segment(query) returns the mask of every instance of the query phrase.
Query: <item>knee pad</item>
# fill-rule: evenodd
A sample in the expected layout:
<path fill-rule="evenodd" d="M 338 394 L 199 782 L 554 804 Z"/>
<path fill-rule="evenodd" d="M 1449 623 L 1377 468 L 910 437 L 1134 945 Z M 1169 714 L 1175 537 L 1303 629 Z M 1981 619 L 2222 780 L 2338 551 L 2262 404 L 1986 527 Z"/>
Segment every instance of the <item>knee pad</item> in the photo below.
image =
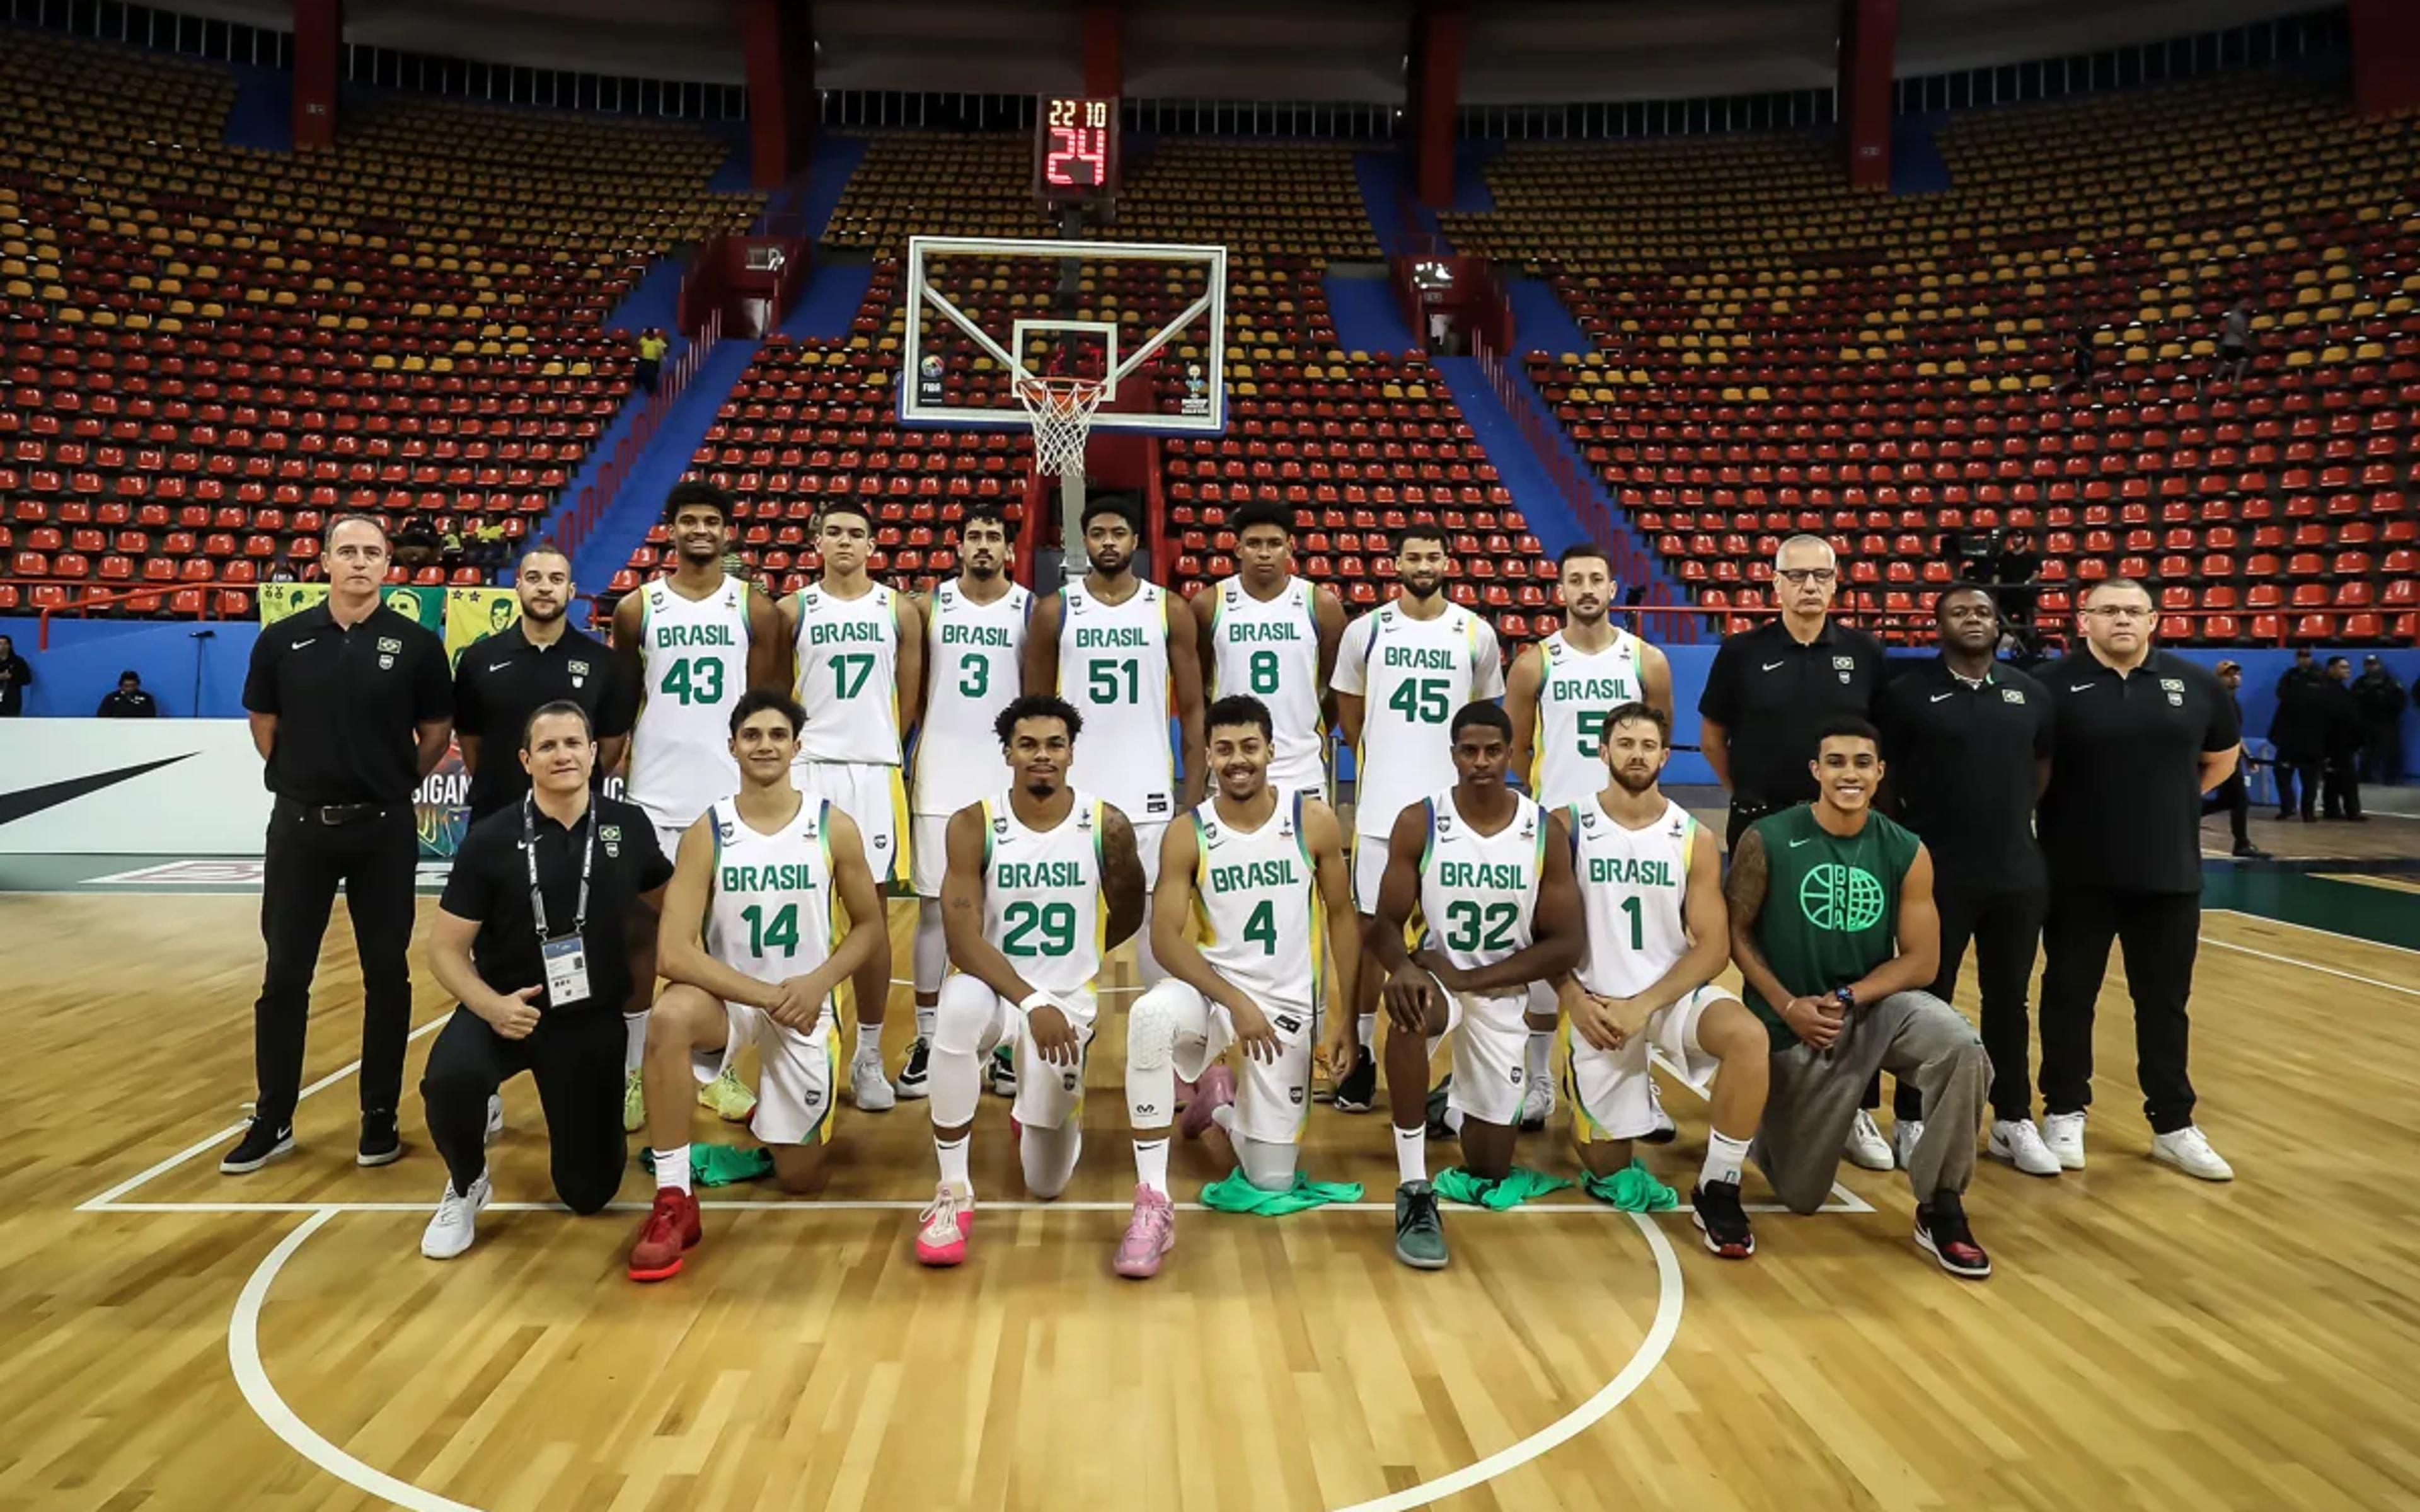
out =
<path fill-rule="evenodd" d="M 985 1042 L 997 1018 L 999 998 L 990 987 L 976 979 L 963 974 L 950 978 L 940 989 L 932 1047 L 936 1052 L 971 1057 L 989 1047 Z"/>
<path fill-rule="evenodd" d="M 937 993 L 941 985 L 947 969 L 946 939 L 939 899 L 923 899 L 920 903 L 913 946 L 913 989 L 921 995 Z"/>
<path fill-rule="evenodd" d="M 1060 1129 L 1046 1130 L 1024 1126 L 1019 1136 L 1020 1164 L 1027 1187 L 1034 1196 L 1047 1200 L 1058 1197 L 1067 1186 L 1079 1158 L 1082 1141 L 1080 1128 L 1072 1121 Z"/>
<path fill-rule="evenodd" d="M 1143 994 L 1129 1011 L 1127 1022 L 1127 1064 L 1131 1070 L 1156 1070 L 1171 1065 L 1178 1028 L 1179 1011 L 1172 994 L 1166 983 Z"/>

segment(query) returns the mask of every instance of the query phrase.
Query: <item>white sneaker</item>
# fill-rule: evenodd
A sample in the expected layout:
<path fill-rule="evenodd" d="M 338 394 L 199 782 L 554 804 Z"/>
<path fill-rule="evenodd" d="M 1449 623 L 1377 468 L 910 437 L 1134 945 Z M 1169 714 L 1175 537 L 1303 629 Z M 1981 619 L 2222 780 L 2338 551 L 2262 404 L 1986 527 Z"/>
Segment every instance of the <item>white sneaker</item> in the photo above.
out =
<path fill-rule="evenodd" d="M 1869 1112 L 1860 1108 L 1844 1140 L 1843 1153 L 1854 1164 L 1868 1170 L 1887 1171 L 1895 1168 L 1891 1146 L 1885 1140 Z"/>
<path fill-rule="evenodd" d="M 850 1073 L 852 1096 L 855 1107 L 863 1112 L 888 1112 L 896 1105 L 896 1094 L 885 1072 L 878 1055 L 871 1057 L 860 1057 L 853 1061 Z"/>
<path fill-rule="evenodd" d="M 1519 1107 L 1517 1123 L 1520 1129 L 1533 1132 L 1543 1129 L 1557 1105 L 1557 1097 L 1551 1077 L 1535 1077 L 1528 1080 Z"/>
<path fill-rule="evenodd" d="M 488 1101 L 484 1140 L 489 1144 L 501 1136 L 504 1129 L 503 1107 L 500 1094 L 491 1094 Z"/>
<path fill-rule="evenodd" d="M 1986 1152 L 1992 1157 L 2006 1161 L 2023 1174 L 2055 1178 L 2063 1167 L 2060 1157 L 2053 1152 L 2031 1119 L 2015 1120 L 1994 1120 L 1990 1128 Z"/>
<path fill-rule="evenodd" d="M 2043 1141 L 2063 1170 L 2082 1170 L 2086 1165 L 2084 1137 L 2086 1115 L 2081 1111 L 2069 1114 L 2047 1113 L 2040 1125 Z"/>
<path fill-rule="evenodd" d="M 442 1260 L 457 1257 L 473 1245 L 476 1214 L 490 1203 L 493 1192 L 487 1173 L 482 1173 L 467 1196 L 457 1196 L 449 1180 L 436 1211 L 424 1230 L 420 1249 L 425 1257 Z"/>
<path fill-rule="evenodd" d="M 1901 1169 L 1912 1169 L 1913 1152 L 1918 1140 L 1922 1137 L 1925 1123 L 1920 1119 L 1895 1119 L 1891 1139 L 1891 1149 L 1896 1165 Z"/>
<path fill-rule="evenodd" d="M 2188 1174 L 2206 1180 L 2222 1181 L 2232 1180 L 2234 1174 L 2232 1168 L 2212 1148 L 2197 1126 L 2188 1125 L 2183 1129 L 2153 1136 L 2150 1153 L 2154 1160 L 2174 1165 Z"/>

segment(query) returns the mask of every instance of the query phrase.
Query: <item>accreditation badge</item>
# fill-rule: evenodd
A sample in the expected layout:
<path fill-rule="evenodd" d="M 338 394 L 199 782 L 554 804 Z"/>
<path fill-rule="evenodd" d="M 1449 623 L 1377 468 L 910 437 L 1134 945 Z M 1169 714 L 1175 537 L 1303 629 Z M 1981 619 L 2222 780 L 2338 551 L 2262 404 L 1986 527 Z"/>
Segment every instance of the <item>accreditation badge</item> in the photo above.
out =
<path fill-rule="evenodd" d="M 542 946 L 550 1006 L 559 1010 L 587 1001 L 591 990 L 582 937 L 574 933 L 546 941 Z"/>

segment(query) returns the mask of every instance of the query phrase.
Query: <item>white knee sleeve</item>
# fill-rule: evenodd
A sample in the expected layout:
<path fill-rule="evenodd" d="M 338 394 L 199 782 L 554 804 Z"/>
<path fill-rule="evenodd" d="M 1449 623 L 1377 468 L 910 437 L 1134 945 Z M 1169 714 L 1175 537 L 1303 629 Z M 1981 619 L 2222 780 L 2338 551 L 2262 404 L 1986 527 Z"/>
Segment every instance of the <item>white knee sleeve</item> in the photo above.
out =
<path fill-rule="evenodd" d="M 950 979 L 942 988 L 928 1060 L 930 1113 L 936 1128 L 958 1128 L 972 1121 L 979 1100 L 979 1057 L 989 1051 L 997 1041 L 998 998 L 987 986 L 971 977 L 960 976 Z"/>
<path fill-rule="evenodd" d="M 943 981 L 947 965 L 946 944 L 940 906 L 938 899 L 923 899 L 920 903 L 913 949 L 913 984 L 915 992 L 921 995 L 938 992 Z"/>
<path fill-rule="evenodd" d="M 1250 1184 L 1260 1191 L 1289 1191 L 1294 1183 L 1299 1147 L 1291 1143 L 1271 1143 L 1231 1134 L 1231 1139 L 1239 1164 Z"/>
<path fill-rule="evenodd" d="M 1171 1121 L 1174 1110 L 1174 1083 L 1172 1057 L 1180 1012 L 1177 1000 L 1187 990 L 1180 983 L 1163 983 L 1141 995 L 1128 1014 L 1125 1084 L 1130 1124 L 1139 1129 L 1162 1128 Z"/>
<path fill-rule="evenodd" d="M 1053 1199 L 1062 1194 L 1071 1179 L 1078 1160 L 1082 1144 L 1080 1128 L 1072 1121 L 1058 1130 L 1044 1130 L 1027 1126 L 1022 1128 L 1019 1137 L 1020 1163 L 1027 1188 L 1035 1197 Z"/>

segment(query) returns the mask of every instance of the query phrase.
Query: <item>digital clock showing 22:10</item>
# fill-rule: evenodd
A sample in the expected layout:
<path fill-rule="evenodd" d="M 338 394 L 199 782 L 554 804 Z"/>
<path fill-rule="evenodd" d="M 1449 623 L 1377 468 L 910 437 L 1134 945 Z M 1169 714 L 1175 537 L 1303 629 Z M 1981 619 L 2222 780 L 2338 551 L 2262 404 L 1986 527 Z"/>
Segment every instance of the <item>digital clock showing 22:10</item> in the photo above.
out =
<path fill-rule="evenodd" d="M 1055 203 L 1111 197 L 1117 193 L 1118 101 L 1112 99 L 1046 99 L 1041 101 L 1037 118 L 1034 190 L 1038 196 Z"/>

